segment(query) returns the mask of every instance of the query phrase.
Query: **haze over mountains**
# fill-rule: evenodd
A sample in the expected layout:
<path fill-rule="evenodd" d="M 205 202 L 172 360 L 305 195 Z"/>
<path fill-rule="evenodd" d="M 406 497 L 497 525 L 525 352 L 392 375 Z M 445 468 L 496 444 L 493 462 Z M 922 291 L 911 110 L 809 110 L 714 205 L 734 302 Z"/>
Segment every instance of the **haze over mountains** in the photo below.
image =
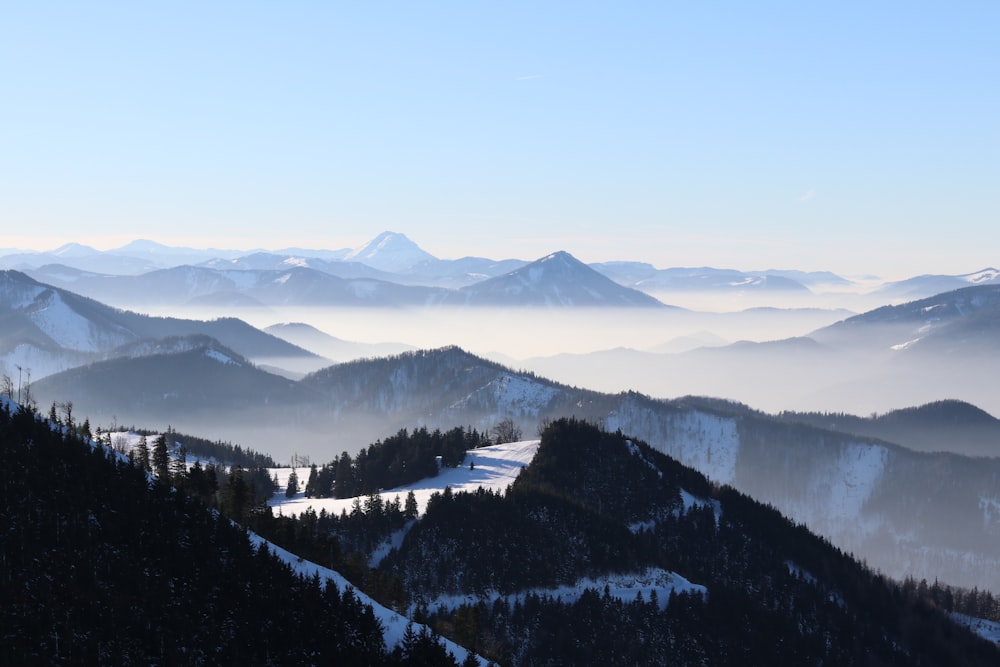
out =
<path fill-rule="evenodd" d="M 1000 414 L 994 379 L 1000 371 L 1000 287 L 992 270 L 953 279 L 964 288 L 859 314 L 825 308 L 756 308 L 709 314 L 669 306 L 638 289 L 649 283 L 705 293 L 743 289 L 811 295 L 826 286 L 851 287 L 850 281 L 836 276 L 788 271 L 754 275 L 711 269 L 661 271 L 633 262 L 588 266 L 559 251 L 535 261 L 436 260 L 400 235 L 385 234 L 364 249 L 308 257 L 277 254 L 172 253 L 141 243 L 107 254 L 69 247 L 58 254 L 61 260 L 136 264 L 202 258 L 199 267 L 187 264 L 128 275 L 85 271 L 66 265 L 0 273 L 0 365 L 42 405 L 70 401 L 95 422 L 164 426 L 246 444 L 284 458 L 296 452 L 321 460 L 358 449 L 401 428 L 468 425 L 487 431 L 500 420 L 512 419 L 528 434 L 550 419 L 576 415 L 641 438 L 720 482 L 734 484 L 889 571 L 903 561 L 909 571 L 935 576 L 946 570 L 958 583 L 981 581 L 997 568 L 995 515 L 994 414 Z M 180 314 L 195 305 L 214 319 L 139 315 L 76 293 L 75 288 L 122 303 L 142 300 L 149 310 Z M 904 419 L 831 418 L 830 414 L 891 412 L 927 404 L 950 405 L 949 409 Z M 933 486 L 942 469 L 962 480 L 961 489 Z M 254 324 L 219 314 L 253 313 Z M 988 464 L 971 464 L 971 455 L 991 457 Z M 985 410 L 974 429 L 967 416 Z M 679 351 L 662 352 L 687 336 Z M 910 482 L 922 484 L 919 503 Z M 676 399 L 693 395 L 716 399 Z"/>
<path fill-rule="evenodd" d="M 70 282 L 85 281 L 78 292 L 111 302 L 112 290 L 93 283 L 111 283 L 109 276 L 136 276 L 164 269 L 186 266 L 216 270 L 283 271 L 293 268 L 307 268 L 348 280 L 368 278 L 401 284 L 455 289 L 505 275 L 531 264 L 531 259 L 488 259 L 474 256 L 444 261 L 428 253 L 401 233 L 385 232 L 360 248 L 329 250 L 292 249 L 244 251 L 221 249 L 174 248 L 142 239 L 113 250 L 101 251 L 74 243 L 49 252 L 24 252 L 0 249 L 0 267 L 26 271 L 51 284 L 68 287 Z M 957 276 L 925 275 L 882 285 L 875 279 L 857 280 L 827 272 L 807 272 L 791 269 L 747 271 L 724 268 L 658 268 L 646 263 L 603 261 L 589 267 L 622 286 L 653 294 L 721 292 L 733 295 L 757 292 L 806 295 L 833 290 L 869 291 L 875 285 L 883 299 L 914 299 L 974 284 L 995 284 L 998 280 L 997 270 L 989 268 Z M 183 290 L 172 298 L 193 297 Z M 89 290 L 110 290 L 101 296 Z M 121 297 L 131 296 L 126 288 Z"/>

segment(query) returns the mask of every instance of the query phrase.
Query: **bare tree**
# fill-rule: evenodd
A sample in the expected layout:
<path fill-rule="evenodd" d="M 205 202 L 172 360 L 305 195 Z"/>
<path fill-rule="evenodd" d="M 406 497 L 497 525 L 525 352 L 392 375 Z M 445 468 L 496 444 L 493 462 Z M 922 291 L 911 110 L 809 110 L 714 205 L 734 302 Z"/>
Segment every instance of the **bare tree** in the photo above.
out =
<path fill-rule="evenodd" d="M 506 418 L 495 425 L 492 430 L 494 438 L 494 442 L 498 444 L 521 441 L 522 437 L 522 433 L 520 429 L 511 418 Z"/>
<path fill-rule="evenodd" d="M 33 409 L 36 407 L 31 392 L 31 372 L 30 368 L 23 369 L 18 365 L 19 376 L 18 402 L 24 407 Z M 20 383 L 22 369 L 24 374 L 23 384 Z"/>

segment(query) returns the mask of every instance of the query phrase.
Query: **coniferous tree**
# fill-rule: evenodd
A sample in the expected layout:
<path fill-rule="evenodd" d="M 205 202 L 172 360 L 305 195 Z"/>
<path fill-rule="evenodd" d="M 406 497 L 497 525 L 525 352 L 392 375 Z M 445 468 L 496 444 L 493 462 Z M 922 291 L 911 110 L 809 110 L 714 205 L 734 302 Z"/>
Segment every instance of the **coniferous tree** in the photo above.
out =
<path fill-rule="evenodd" d="M 312 464 L 310 467 L 310 474 L 305 486 L 305 493 L 306 497 L 318 497 L 318 472 L 316 464 Z"/>
<path fill-rule="evenodd" d="M 290 498 L 297 494 L 299 490 L 298 485 L 298 478 L 295 469 L 293 468 L 289 476 L 285 496 Z"/>
<path fill-rule="evenodd" d="M 148 472 L 151 470 L 150 463 L 150 452 L 146 435 L 142 434 L 135 449 L 135 459 L 141 469 Z"/>
<path fill-rule="evenodd" d="M 419 512 L 417 502 L 412 488 L 407 494 L 405 501 L 403 514 L 405 519 L 409 520 L 417 518 Z"/>
<path fill-rule="evenodd" d="M 182 486 L 187 476 L 186 458 L 187 454 L 186 448 L 181 446 L 178 452 L 178 456 L 170 462 L 170 474 L 172 482 L 175 486 Z"/>
<path fill-rule="evenodd" d="M 164 434 L 160 434 L 155 441 L 152 452 L 152 471 L 162 482 L 169 482 L 169 466 L 170 460 L 166 437 Z"/>

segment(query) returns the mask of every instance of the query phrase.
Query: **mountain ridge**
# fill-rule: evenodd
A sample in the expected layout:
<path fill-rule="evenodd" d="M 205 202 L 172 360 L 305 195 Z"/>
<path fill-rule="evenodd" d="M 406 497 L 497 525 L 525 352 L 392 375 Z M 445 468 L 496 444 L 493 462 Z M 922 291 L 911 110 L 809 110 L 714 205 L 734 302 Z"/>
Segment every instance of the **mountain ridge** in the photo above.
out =
<path fill-rule="evenodd" d="M 77 244 L 69 244 L 53 251 L 0 250 L 0 268 L 35 271 L 44 264 L 67 263 L 74 269 L 111 273 L 116 275 L 137 274 L 183 264 L 224 263 L 258 253 L 309 262 L 314 260 L 344 278 L 333 266 L 362 260 L 371 269 L 391 273 L 396 281 L 408 284 L 424 283 L 428 286 L 459 287 L 483 278 L 500 275 L 490 266 L 509 270 L 528 263 L 522 260 L 491 260 L 472 257 L 445 260 L 436 258 L 400 233 L 384 231 L 361 247 L 335 250 L 298 248 L 241 250 L 174 247 L 140 238 L 112 250 L 100 251 Z M 745 292 L 806 293 L 815 288 L 840 288 L 853 285 L 859 288 L 874 279 L 866 276 L 860 284 L 829 271 L 806 271 L 795 269 L 738 270 L 707 267 L 695 268 L 674 267 L 658 269 L 644 262 L 604 260 L 590 265 L 623 286 L 647 290 L 653 293 L 709 289 L 736 294 Z M 988 268 L 957 275 L 931 274 L 883 283 L 878 291 L 883 299 L 915 299 L 973 284 L 996 283 L 1000 278 L 996 269 Z"/>

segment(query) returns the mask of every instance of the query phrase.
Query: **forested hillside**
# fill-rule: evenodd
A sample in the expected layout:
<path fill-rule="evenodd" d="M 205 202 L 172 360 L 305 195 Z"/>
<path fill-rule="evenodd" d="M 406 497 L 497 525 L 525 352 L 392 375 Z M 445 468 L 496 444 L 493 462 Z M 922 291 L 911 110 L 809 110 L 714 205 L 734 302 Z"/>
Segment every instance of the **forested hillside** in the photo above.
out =
<path fill-rule="evenodd" d="M 417 614 L 465 644 L 505 664 L 619 664 L 642 665 L 683 664 L 994 664 L 1000 657 L 995 648 L 952 623 L 941 610 L 916 597 L 903 595 L 899 587 L 773 510 L 729 488 L 711 485 L 704 477 L 645 445 L 576 420 L 558 420 L 545 430 L 536 458 L 506 493 L 440 494 L 379 569 L 399 574 Z M 668 595 L 628 599 L 579 583 L 625 574 L 674 582 Z"/>
<path fill-rule="evenodd" d="M 150 477 L 142 467 L 106 448 L 89 444 L 72 427 L 57 427 L 5 401 L 0 406 L 0 448 L 4 461 L 0 474 L 0 523 L 4 530 L 0 563 L 0 664 L 131 664 L 360 665 L 399 664 L 406 655 L 386 647 L 378 621 L 350 590 L 302 578 L 266 550 L 253 548 L 244 529 L 208 508 L 193 495 L 172 489 L 166 482 Z M 437 664 L 455 664 L 443 651 L 430 651 Z"/>

